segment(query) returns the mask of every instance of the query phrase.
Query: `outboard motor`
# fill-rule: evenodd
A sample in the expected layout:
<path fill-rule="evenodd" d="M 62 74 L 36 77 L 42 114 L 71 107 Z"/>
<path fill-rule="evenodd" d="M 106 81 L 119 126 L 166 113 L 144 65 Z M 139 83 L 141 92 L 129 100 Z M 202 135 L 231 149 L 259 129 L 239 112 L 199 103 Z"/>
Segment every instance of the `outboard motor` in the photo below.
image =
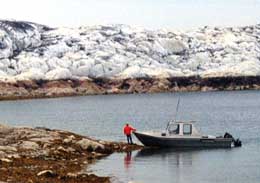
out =
<path fill-rule="evenodd" d="M 241 147 L 242 145 L 242 144 L 241 140 L 237 139 L 235 140 L 233 139 L 234 146 L 237 147 Z"/>
<path fill-rule="evenodd" d="M 227 132 L 224 134 L 224 138 L 230 138 L 234 139 L 232 135 Z"/>
<path fill-rule="evenodd" d="M 226 132 L 224 135 L 224 138 L 232 138 L 232 141 L 234 145 L 234 147 L 241 147 L 242 145 L 242 143 L 240 139 L 236 139 L 230 134 Z"/>

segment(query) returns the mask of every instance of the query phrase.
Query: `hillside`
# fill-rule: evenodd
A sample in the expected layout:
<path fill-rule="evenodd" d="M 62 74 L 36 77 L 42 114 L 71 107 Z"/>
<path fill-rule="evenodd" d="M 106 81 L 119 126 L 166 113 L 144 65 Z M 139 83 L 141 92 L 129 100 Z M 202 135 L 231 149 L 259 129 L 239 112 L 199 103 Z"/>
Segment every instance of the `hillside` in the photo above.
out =
<path fill-rule="evenodd" d="M 141 78 L 147 79 L 182 78 L 196 78 L 198 77 L 202 79 L 240 77 L 258 77 L 260 74 L 260 25 L 240 27 L 230 27 L 226 28 L 216 27 L 205 27 L 189 31 L 161 30 L 149 30 L 122 25 L 103 25 L 87 27 L 69 28 L 54 28 L 30 22 L 0 20 L 0 79 L 1 83 L 13 83 L 29 81 L 41 81 L 48 82 L 60 80 L 93 81 L 101 78 L 111 80 L 120 80 L 131 79 L 135 80 Z"/>

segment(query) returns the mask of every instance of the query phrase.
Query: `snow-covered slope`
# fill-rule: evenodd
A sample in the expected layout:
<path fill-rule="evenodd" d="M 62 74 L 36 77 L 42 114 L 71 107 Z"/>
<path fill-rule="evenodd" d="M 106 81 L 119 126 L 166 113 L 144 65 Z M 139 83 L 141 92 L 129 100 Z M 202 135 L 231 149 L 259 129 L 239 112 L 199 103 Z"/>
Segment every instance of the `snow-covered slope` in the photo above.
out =
<path fill-rule="evenodd" d="M 206 27 L 187 32 L 160 30 L 153 31 L 139 28 L 135 28 L 124 25 L 113 25 L 72 28 L 51 28 L 38 24 L 28 22 L 8 21 L 1 20 L 0 23 L 0 80 L 7 81 L 35 79 L 33 80 L 42 79 L 51 80 L 72 78 L 76 79 L 89 77 L 94 78 L 102 77 L 113 78 L 159 77 L 191 76 L 198 75 L 202 77 L 227 76 L 251 76 L 260 75 L 260 25 L 231 28 Z"/>

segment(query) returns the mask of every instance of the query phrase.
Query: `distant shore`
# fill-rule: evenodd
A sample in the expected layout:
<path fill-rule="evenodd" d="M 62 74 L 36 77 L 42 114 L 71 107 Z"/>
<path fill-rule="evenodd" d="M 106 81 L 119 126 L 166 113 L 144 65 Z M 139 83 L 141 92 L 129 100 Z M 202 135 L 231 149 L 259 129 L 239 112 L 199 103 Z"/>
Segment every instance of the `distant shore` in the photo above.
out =
<path fill-rule="evenodd" d="M 260 90 L 260 76 L 247 76 L 225 77 L 219 77 L 203 78 L 193 76 L 195 77 L 185 77 L 163 78 L 141 78 L 119 79 L 113 79 L 101 78 L 81 80 L 55 80 L 51 81 L 45 80 L 33 80 L 17 81 L 12 83 L 0 82 L 0 100 L 14 100 L 23 99 L 46 98 L 73 96 L 116 94 L 148 93 L 173 92 L 209 91 L 252 90 Z"/>

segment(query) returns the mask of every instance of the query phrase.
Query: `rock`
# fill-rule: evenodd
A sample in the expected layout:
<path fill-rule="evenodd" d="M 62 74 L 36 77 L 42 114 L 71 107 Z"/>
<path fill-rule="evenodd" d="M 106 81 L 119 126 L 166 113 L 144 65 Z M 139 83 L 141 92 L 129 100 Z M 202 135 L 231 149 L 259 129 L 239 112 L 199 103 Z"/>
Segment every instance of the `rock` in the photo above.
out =
<path fill-rule="evenodd" d="M 78 174 L 74 173 L 69 173 L 71 172 L 67 173 L 67 177 L 74 178 L 78 176 Z"/>
<path fill-rule="evenodd" d="M 64 147 L 60 146 L 57 148 L 57 150 L 65 152 L 67 152 L 67 151 Z"/>
<path fill-rule="evenodd" d="M 53 137 L 32 137 L 34 138 L 30 138 L 31 143 L 32 142 L 45 143 L 49 143 L 54 140 Z"/>
<path fill-rule="evenodd" d="M 18 153 L 17 154 L 9 154 L 7 155 L 7 158 L 13 159 L 14 158 L 14 159 L 18 159 L 22 157 Z M 0 155 L 0 156 L 2 156 Z M 1 153 L 0 153 L 1 154 Z"/>
<path fill-rule="evenodd" d="M 59 151 L 69 153 L 75 152 L 75 149 L 71 147 L 65 148 L 61 146 L 60 146 L 56 149 Z"/>
<path fill-rule="evenodd" d="M 67 144 L 67 143 L 71 143 L 75 138 L 76 137 L 72 135 L 67 138 L 62 141 Z"/>
<path fill-rule="evenodd" d="M 100 158 L 106 156 L 106 154 L 99 153 L 93 152 L 92 153 L 93 157 L 96 158 Z"/>
<path fill-rule="evenodd" d="M 16 152 L 17 151 L 16 147 L 8 146 L 0 146 L 0 150 L 2 151 L 9 152 Z"/>
<path fill-rule="evenodd" d="M 31 150 L 35 150 L 39 149 L 39 145 L 35 142 L 27 141 L 23 141 L 20 145 L 19 143 L 19 148 L 24 149 Z"/>
<path fill-rule="evenodd" d="M 91 151 L 93 149 L 95 151 L 99 149 L 103 150 L 105 149 L 104 145 L 101 144 L 92 140 L 87 139 L 83 139 L 79 141 L 75 144 L 78 144 L 81 148 L 85 150 L 89 150 Z"/>
<path fill-rule="evenodd" d="M 115 143 L 113 148 L 117 150 L 118 149 L 120 149 L 120 146 L 116 144 Z"/>
<path fill-rule="evenodd" d="M 2 158 L 1 160 L 0 158 L 0 161 L 8 163 L 11 163 L 13 161 L 11 160 L 6 158 Z"/>
<path fill-rule="evenodd" d="M 37 174 L 38 177 L 42 177 L 40 176 L 47 177 L 55 177 L 58 175 L 51 170 L 44 170 L 38 173 Z"/>
<path fill-rule="evenodd" d="M 71 147 L 67 147 L 69 148 L 66 148 L 66 151 L 70 153 L 77 151 L 73 148 Z"/>

